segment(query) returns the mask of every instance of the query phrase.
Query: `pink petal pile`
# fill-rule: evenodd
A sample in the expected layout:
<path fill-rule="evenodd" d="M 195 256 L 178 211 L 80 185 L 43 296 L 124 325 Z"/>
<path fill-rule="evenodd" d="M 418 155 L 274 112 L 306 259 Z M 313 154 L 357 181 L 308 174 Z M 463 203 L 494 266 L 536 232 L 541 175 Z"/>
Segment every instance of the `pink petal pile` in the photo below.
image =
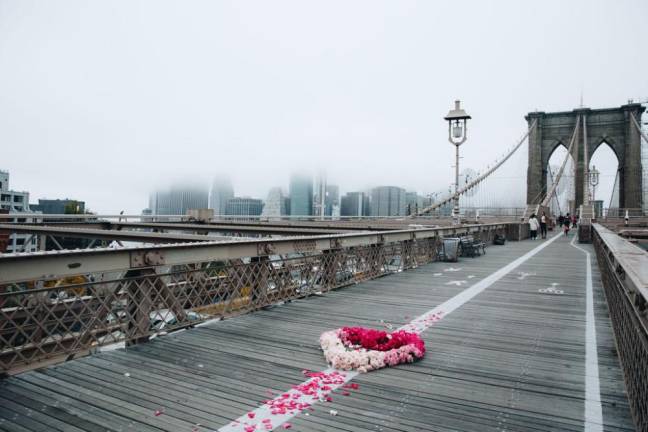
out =
<path fill-rule="evenodd" d="M 349 370 L 356 370 L 360 372 L 364 372 L 404 363 L 410 363 L 423 357 L 425 353 L 425 344 L 418 334 L 401 330 L 390 333 L 384 331 L 359 327 L 344 327 L 332 331 L 324 332 L 320 337 L 320 343 L 327 361 L 336 369 Z"/>
<path fill-rule="evenodd" d="M 431 312 L 423 315 L 419 317 L 407 324 L 401 327 L 401 330 L 408 331 L 406 332 L 420 333 L 424 331 L 441 320 L 444 313 L 442 310 L 437 312 Z"/>
<path fill-rule="evenodd" d="M 345 384 L 348 376 L 343 372 L 338 371 L 326 372 L 313 372 L 303 369 L 302 374 L 310 379 L 301 384 L 292 386 L 291 390 L 281 394 L 273 399 L 265 400 L 264 404 L 269 407 L 270 415 L 277 416 L 294 415 L 308 409 L 312 410 L 311 405 L 316 401 L 332 402 L 331 392 L 342 386 L 345 395 L 349 395 L 348 390 L 358 390 L 360 386 L 356 383 Z M 242 427 L 245 432 L 253 432 L 274 429 L 279 423 L 273 423 L 272 417 L 259 419 L 255 412 L 249 412 L 244 416 L 250 420 L 244 421 L 235 420 L 230 426 Z M 293 426 L 289 423 L 283 423 L 281 427 L 288 430 Z"/>

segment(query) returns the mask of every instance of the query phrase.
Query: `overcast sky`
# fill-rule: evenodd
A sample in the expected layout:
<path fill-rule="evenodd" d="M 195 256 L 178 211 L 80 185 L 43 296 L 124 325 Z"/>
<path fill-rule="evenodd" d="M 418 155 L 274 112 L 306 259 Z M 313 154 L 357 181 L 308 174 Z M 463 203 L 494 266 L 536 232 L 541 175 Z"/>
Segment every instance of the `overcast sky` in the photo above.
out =
<path fill-rule="evenodd" d="M 169 181 L 182 178 L 208 180 L 216 174 L 230 174 L 237 194 L 265 198 L 269 186 L 286 186 L 290 170 L 325 167 L 331 180 L 345 191 L 393 183 L 423 193 L 445 187 L 452 181 L 453 148 L 448 142 L 444 116 L 458 97 L 472 118 L 462 164 L 478 169 L 514 143 L 525 130 L 524 114 L 534 110 L 568 110 L 578 106 L 582 92 L 585 106 L 596 108 L 622 105 L 630 98 L 648 98 L 648 1 L 508 1 L 504 2 L 378 1 L 58 1 L 0 0 L 0 169 L 10 170 L 12 188 L 31 192 L 33 202 L 42 197 L 84 199 L 92 210 L 138 212 L 148 204 L 148 190 Z"/>

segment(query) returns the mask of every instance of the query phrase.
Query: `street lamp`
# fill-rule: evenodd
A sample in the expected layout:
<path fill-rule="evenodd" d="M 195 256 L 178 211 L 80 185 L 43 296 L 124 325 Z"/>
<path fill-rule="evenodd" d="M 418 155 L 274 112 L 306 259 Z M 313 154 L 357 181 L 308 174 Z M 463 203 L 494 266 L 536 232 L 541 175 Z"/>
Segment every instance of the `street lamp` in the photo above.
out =
<path fill-rule="evenodd" d="M 467 120 L 471 118 L 460 106 L 460 101 L 456 99 L 454 109 L 450 111 L 444 119 L 448 121 L 448 141 L 455 146 L 456 150 L 455 179 L 455 193 L 456 195 L 459 189 L 459 146 L 465 142 L 467 138 Z M 459 205 L 459 197 L 457 194 L 454 198 L 453 219 L 455 224 L 460 224 Z"/>
<path fill-rule="evenodd" d="M 590 184 L 592 187 L 592 201 L 595 201 L 595 191 L 596 187 L 599 183 L 599 178 L 600 172 L 597 170 L 595 166 L 593 166 L 589 173 L 589 178 Z"/>

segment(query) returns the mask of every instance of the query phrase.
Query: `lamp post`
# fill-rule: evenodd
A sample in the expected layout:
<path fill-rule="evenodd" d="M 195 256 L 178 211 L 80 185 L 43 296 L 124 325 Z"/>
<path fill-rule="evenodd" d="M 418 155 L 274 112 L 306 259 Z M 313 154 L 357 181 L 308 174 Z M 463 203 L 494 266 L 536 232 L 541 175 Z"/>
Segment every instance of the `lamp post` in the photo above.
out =
<path fill-rule="evenodd" d="M 448 121 L 448 141 L 455 146 L 456 152 L 455 175 L 455 193 L 456 195 L 459 189 L 459 146 L 465 142 L 467 138 L 467 120 L 471 118 L 460 106 L 460 100 L 456 100 L 454 109 L 450 111 L 444 119 Z M 460 224 L 459 205 L 459 195 L 454 196 L 453 219 L 454 224 Z"/>
<path fill-rule="evenodd" d="M 599 172 L 594 165 L 589 172 L 589 180 L 591 187 L 592 185 L 591 192 L 591 204 L 593 205 L 594 213 L 594 217 L 596 218 L 597 207 L 595 199 L 595 193 L 596 187 L 599 183 Z"/>
<path fill-rule="evenodd" d="M 595 201 L 595 191 L 596 187 L 599 183 L 599 178 L 600 172 L 597 170 L 595 166 L 593 166 L 589 173 L 589 178 L 590 184 L 592 187 L 592 201 Z"/>

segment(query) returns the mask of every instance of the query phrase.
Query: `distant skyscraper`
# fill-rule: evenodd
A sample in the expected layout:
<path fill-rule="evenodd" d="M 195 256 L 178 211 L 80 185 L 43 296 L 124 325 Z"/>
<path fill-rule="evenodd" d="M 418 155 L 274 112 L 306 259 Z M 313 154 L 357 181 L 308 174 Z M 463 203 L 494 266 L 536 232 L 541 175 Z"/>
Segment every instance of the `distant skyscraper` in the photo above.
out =
<path fill-rule="evenodd" d="M 392 186 L 382 186 L 371 189 L 371 216 L 403 216 L 406 212 L 406 199 L 405 190 L 401 188 Z"/>
<path fill-rule="evenodd" d="M 300 174 L 291 175 L 290 184 L 290 214 L 294 216 L 309 216 L 313 215 L 313 184 L 311 176 Z"/>
<path fill-rule="evenodd" d="M 422 198 L 415 192 L 405 192 L 406 206 L 406 214 L 409 215 L 417 213 L 422 203 Z"/>
<path fill-rule="evenodd" d="M 258 216 L 262 214 L 263 206 L 263 201 L 259 199 L 250 198 L 246 197 L 235 197 L 228 200 L 226 207 L 225 215 L 242 216 Z"/>
<path fill-rule="evenodd" d="M 315 181 L 315 185 L 313 197 L 313 215 L 322 217 L 326 215 L 326 202 L 327 182 L 326 173 L 322 170 L 317 176 Z"/>
<path fill-rule="evenodd" d="M 230 180 L 225 177 L 218 177 L 214 179 L 211 190 L 209 208 L 214 209 L 214 216 L 225 215 L 227 203 L 232 198 L 234 198 L 234 191 Z"/>
<path fill-rule="evenodd" d="M 81 214 L 85 213 L 85 202 L 81 201 L 68 199 L 38 199 L 39 203 L 36 205 L 31 205 L 32 210 L 41 212 L 44 214 Z"/>
<path fill-rule="evenodd" d="M 271 218 L 279 218 L 286 215 L 288 210 L 286 206 L 286 200 L 282 191 L 280 187 L 275 187 L 270 189 L 268 196 L 262 211 L 261 216 Z"/>
<path fill-rule="evenodd" d="M 339 214 L 335 215 L 333 210 L 340 207 L 339 186 L 330 184 L 326 185 L 325 208 L 325 216 L 339 216 Z"/>
<path fill-rule="evenodd" d="M 160 190 L 153 193 L 150 198 L 150 207 L 154 215 L 185 215 L 189 209 L 203 209 L 208 208 L 208 187 L 201 185 L 182 185 L 178 184 L 173 186 L 166 190 Z"/>
<path fill-rule="evenodd" d="M 349 192 L 343 196 L 341 200 L 340 213 L 341 216 L 369 216 L 369 200 L 367 194 L 363 192 Z"/>

